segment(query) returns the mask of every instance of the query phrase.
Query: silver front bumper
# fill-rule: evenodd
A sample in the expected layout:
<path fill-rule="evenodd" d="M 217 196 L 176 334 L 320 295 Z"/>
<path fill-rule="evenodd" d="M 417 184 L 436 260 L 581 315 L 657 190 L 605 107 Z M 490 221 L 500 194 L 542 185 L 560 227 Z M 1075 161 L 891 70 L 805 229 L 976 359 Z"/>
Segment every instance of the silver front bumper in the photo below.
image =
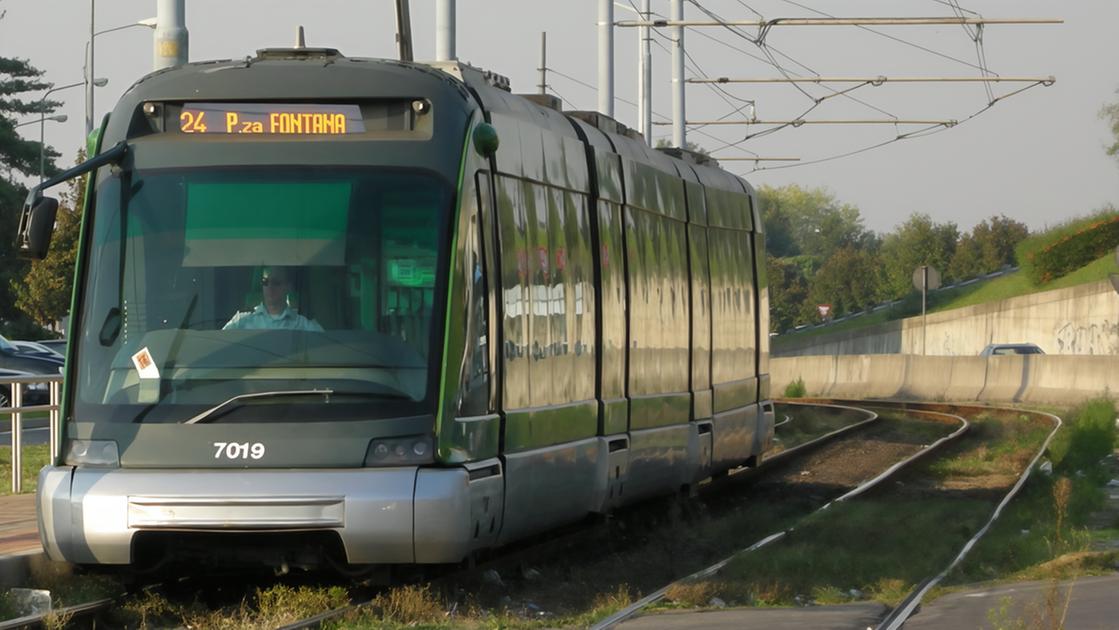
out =
<path fill-rule="evenodd" d="M 132 538 L 137 532 L 154 530 L 200 532 L 295 531 L 305 530 L 336 531 L 340 537 L 350 563 L 396 564 L 417 562 L 416 548 L 420 548 L 420 562 L 458 562 L 479 542 L 472 536 L 471 491 L 479 491 L 465 469 L 419 469 L 415 467 L 329 470 L 166 470 L 45 467 L 39 475 L 38 503 L 40 531 L 44 549 L 50 558 L 81 564 L 131 564 Z M 421 520 L 415 518 L 418 504 Z"/>

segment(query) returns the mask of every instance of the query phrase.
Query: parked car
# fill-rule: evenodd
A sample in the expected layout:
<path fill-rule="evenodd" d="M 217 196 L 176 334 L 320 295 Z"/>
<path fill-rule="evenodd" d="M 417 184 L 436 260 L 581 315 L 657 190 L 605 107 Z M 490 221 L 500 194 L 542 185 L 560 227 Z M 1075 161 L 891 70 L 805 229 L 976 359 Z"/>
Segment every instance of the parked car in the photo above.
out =
<path fill-rule="evenodd" d="M 49 386 L 45 383 L 34 383 L 24 386 L 22 405 L 25 406 L 49 404 Z M 11 406 L 11 385 L 0 385 L 0 407 L 7 407 Z M 0 377 L 33 377 L 37 374 L 8 369 L 0 369 Z"/>
<path fill-rule="evenodd" d="M 980 352 L 980 356 L 1026 355 L 1035 355 L 1044 354 L 1041 348 L 1035 344 L 1029 343 L 1007 343 L 1005 344 L 991 344 L 987 346 Z"/>
<path fill-rule="evenodd" d="M 63 355 L 48 347 L 40 342 L 16 340 L 11 340 L 10 343 L 15 346 L 21 353 L 37 356 L 41 356 L 58 359 L 64 359 Z"/>
<path fill-rule="evenodd" d="M 36 374 L 60 374 L 65 360 L 60 356 L 54 357 L 27 353 L 22 351 L 15 345 L 0 335 L 0 369 L 7 369 Z"/>
<path fill-rule="evenodd" d="M 42 340 L 37 343 L 54 351 L 64 358 L 66 356 L 67 344 L 67 339 L 55 339 L 53 340 Z"/>

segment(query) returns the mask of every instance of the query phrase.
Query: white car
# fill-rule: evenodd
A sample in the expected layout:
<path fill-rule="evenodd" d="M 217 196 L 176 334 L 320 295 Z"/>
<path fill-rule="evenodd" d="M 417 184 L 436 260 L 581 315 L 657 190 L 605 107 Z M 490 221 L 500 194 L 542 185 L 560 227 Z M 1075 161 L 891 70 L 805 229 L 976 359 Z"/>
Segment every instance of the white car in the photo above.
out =
<path fill-rule="evenodd" d="M 1045 354 L 1040 347 L 1035 344 L 1029 343 L 1007 343 L 1005 344 L 991 344 L 987 346 L 980 352 L 980 356 L 1026 355 L 1036 355 Z"/>

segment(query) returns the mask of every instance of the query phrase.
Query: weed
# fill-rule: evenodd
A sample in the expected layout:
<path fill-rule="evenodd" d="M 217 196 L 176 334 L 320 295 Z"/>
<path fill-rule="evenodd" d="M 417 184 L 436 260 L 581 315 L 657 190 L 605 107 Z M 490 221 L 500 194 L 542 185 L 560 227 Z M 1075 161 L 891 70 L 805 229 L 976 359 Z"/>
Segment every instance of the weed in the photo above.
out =
<path fill-rule="evenodd" d="M 12 599 L 12 598 L 9 592 L 0 593 L 0 619 L 11 619 L 20 616 L 20 613 Z"/>
<path fill-rule="evenodd" d="M 24 493 L 31 493 L 35 491 L 37 486 L 37 476 L 40 469 L 49 463 L 48 445 L 32 445 L 24 444 L 21 450 L 22 489 Z M 0 495 L 11 494 L 11 446 L 1 446 L 0 451 Z"/>
<path fill-rule="evenodd" d="M 868 598 L 877 601 L 883 601 L 898 602 L 904 599 L 910 592 L 910 585 L 904 580 L 896 578 L 881 578 L 873 582 L 866 594 Z"/>
<path fill-rule="evenodd" d="M 376 596 L 372 602 L 372 606 L 380 612 L 381 618 L 385 621 L 406 624 L 431 623 L 444 617 L 444 608 L 443 604 L 436 595 L 432 593 L 428 585 L 406 585 L 389 590 Z"/>
<path fill-rule="evenodd" d="M 145 592 L 137 596 L 130 598 L 120 606 L 113 611 L 114 620 L 119 622 L 121 626 L 135 627 L 143 630 L 178 616 L 180 609 L 160 594 Z"/>
<path fill-rule="evenodd" d="M 1052 443 L 1048 452 L 1056 470 L 1070 473 L 1078 471 L 1084 472 L 1097 467 L 1100 460 L 1111 453 L 1116 445 L 1115 407 L 1113 402 L 1106 398 L 1099 398 L 1085 402 L 1068 414 L 1065 426 Z"/>
<path fill-rule="evenodd" d="M 1000 598 L 998 607 L 987 610 L 986 618 L 991 625 L 991 630 L 1026 630 L 1027 626 L 1024 620 L 1020 617 L 1013 617 L 1011 611 L 1013 600 L 1010 596 L 1005 596 Z"/>
<path fill-rule="evenodd" d="M 1052 494 L 1053 494 L 1055 518 L 1055 536 L 1058 547 L 1062 552 L 1065 548 L 1064 523 L 1067 516 L 1069 500 L 1072 492 L 1072 482 L 1066 477 L 1062 477 L 1054 483 Z"/>
<path fill-rule="evenodd" d="M 845 603 L 852 599 L 850 593 L 836 586 L 830 584 L 825 586 L 817 587 L 812 590 L 812 599 L 815 603 L 823 605 Z"/>
<path fill-rule="evenodd" d="M 41 623 L 46 630 L 62 630 L 68 627 L 74 615 L 72 612 L 64 612 L 57 610 L 51 610 L 43 616 Z"/>
<path fill-rule="evenodd" d="M 592 606 L 596 610 L 618 610 L 630 605 L 633 601 L 633 597 L 631 593 L 628 585 L 623 583 L 618 585 L 615 590 L 599 594 L 595 599 Z"/>
<path fill-rule="evenodd" d="M 786 387 L 783 394 L 785 398 L 801 398 L 805 396 L 807 392 L 805 384 L 802 378 L 798 377 L 795 381 L 790 382 Z"/>
<path fill-rule="evenodd" d="M 707 606 L 712 599 L 716 597 L 722 598 L 724 589 L 722 584 L 706 580 L 675 583 L 668 588 L 665 594 L 666 599 L 683 607 L 694 608 Z"/>
<path fill-rule="evenodd" d="M 1067 585 L 1063 596 L 1061 590 L 1061 584 L 1053 579 L 1046 590 L 1044 599 L 1041 605 L 1031 604 L 1031 610 L 1033 619 L 1031 627 L 1046 630 L 1064 630 L 1073 588 L 1075 581 Z"/>
<path fill-rule="evenodd" d="M 261 618 L 275 621 L 300 619 L 310 617 L 329 610 L 343 607 L 349 603 L 349 598 L 345 589 L 339 586 L 320 588 L 301 586 L 297 588 L 281 584 L 257 591 L 256 596 L 258 613 Z"/>

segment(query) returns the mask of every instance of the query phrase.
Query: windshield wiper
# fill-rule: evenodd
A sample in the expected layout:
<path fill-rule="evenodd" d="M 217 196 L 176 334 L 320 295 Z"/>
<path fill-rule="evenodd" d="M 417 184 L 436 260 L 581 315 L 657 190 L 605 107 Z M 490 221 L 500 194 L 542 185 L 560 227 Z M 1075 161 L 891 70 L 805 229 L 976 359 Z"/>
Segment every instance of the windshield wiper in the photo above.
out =
<path fill-rule="evenodd" d="M 268 398 L 290 396 L 299 396 L 320 395 L 325 397 L 328 402 L 330 395 L 334 394 L 334 390 L 328 389 L 313 389 L 309 390 L 283 390 L 249 393 L 235 396 L 199 414 L 182 422 L 184 424 L 193 424 L 207 422 L 216 418 L 232 408 L 237 403 L 247 400 L 261 398 Z"/>
<path fill-rule="evenodd" d="M 311 389 L 309 390 L 283 390 L 248 393 L 235 396 L 182 422 L 182 424 L 189 424 L 204 423 L 213 420 L 234 408 L 240 402 L 253 399 L 292 396 L 305 396 L 322 395 L 329 404 L 331 396 L 344 397 L 361 397 L 379 399 L 413 400 L 410 396 L 401 393 L 391 392 L 369 392 L 339 391 L 331 389 Z"/>

